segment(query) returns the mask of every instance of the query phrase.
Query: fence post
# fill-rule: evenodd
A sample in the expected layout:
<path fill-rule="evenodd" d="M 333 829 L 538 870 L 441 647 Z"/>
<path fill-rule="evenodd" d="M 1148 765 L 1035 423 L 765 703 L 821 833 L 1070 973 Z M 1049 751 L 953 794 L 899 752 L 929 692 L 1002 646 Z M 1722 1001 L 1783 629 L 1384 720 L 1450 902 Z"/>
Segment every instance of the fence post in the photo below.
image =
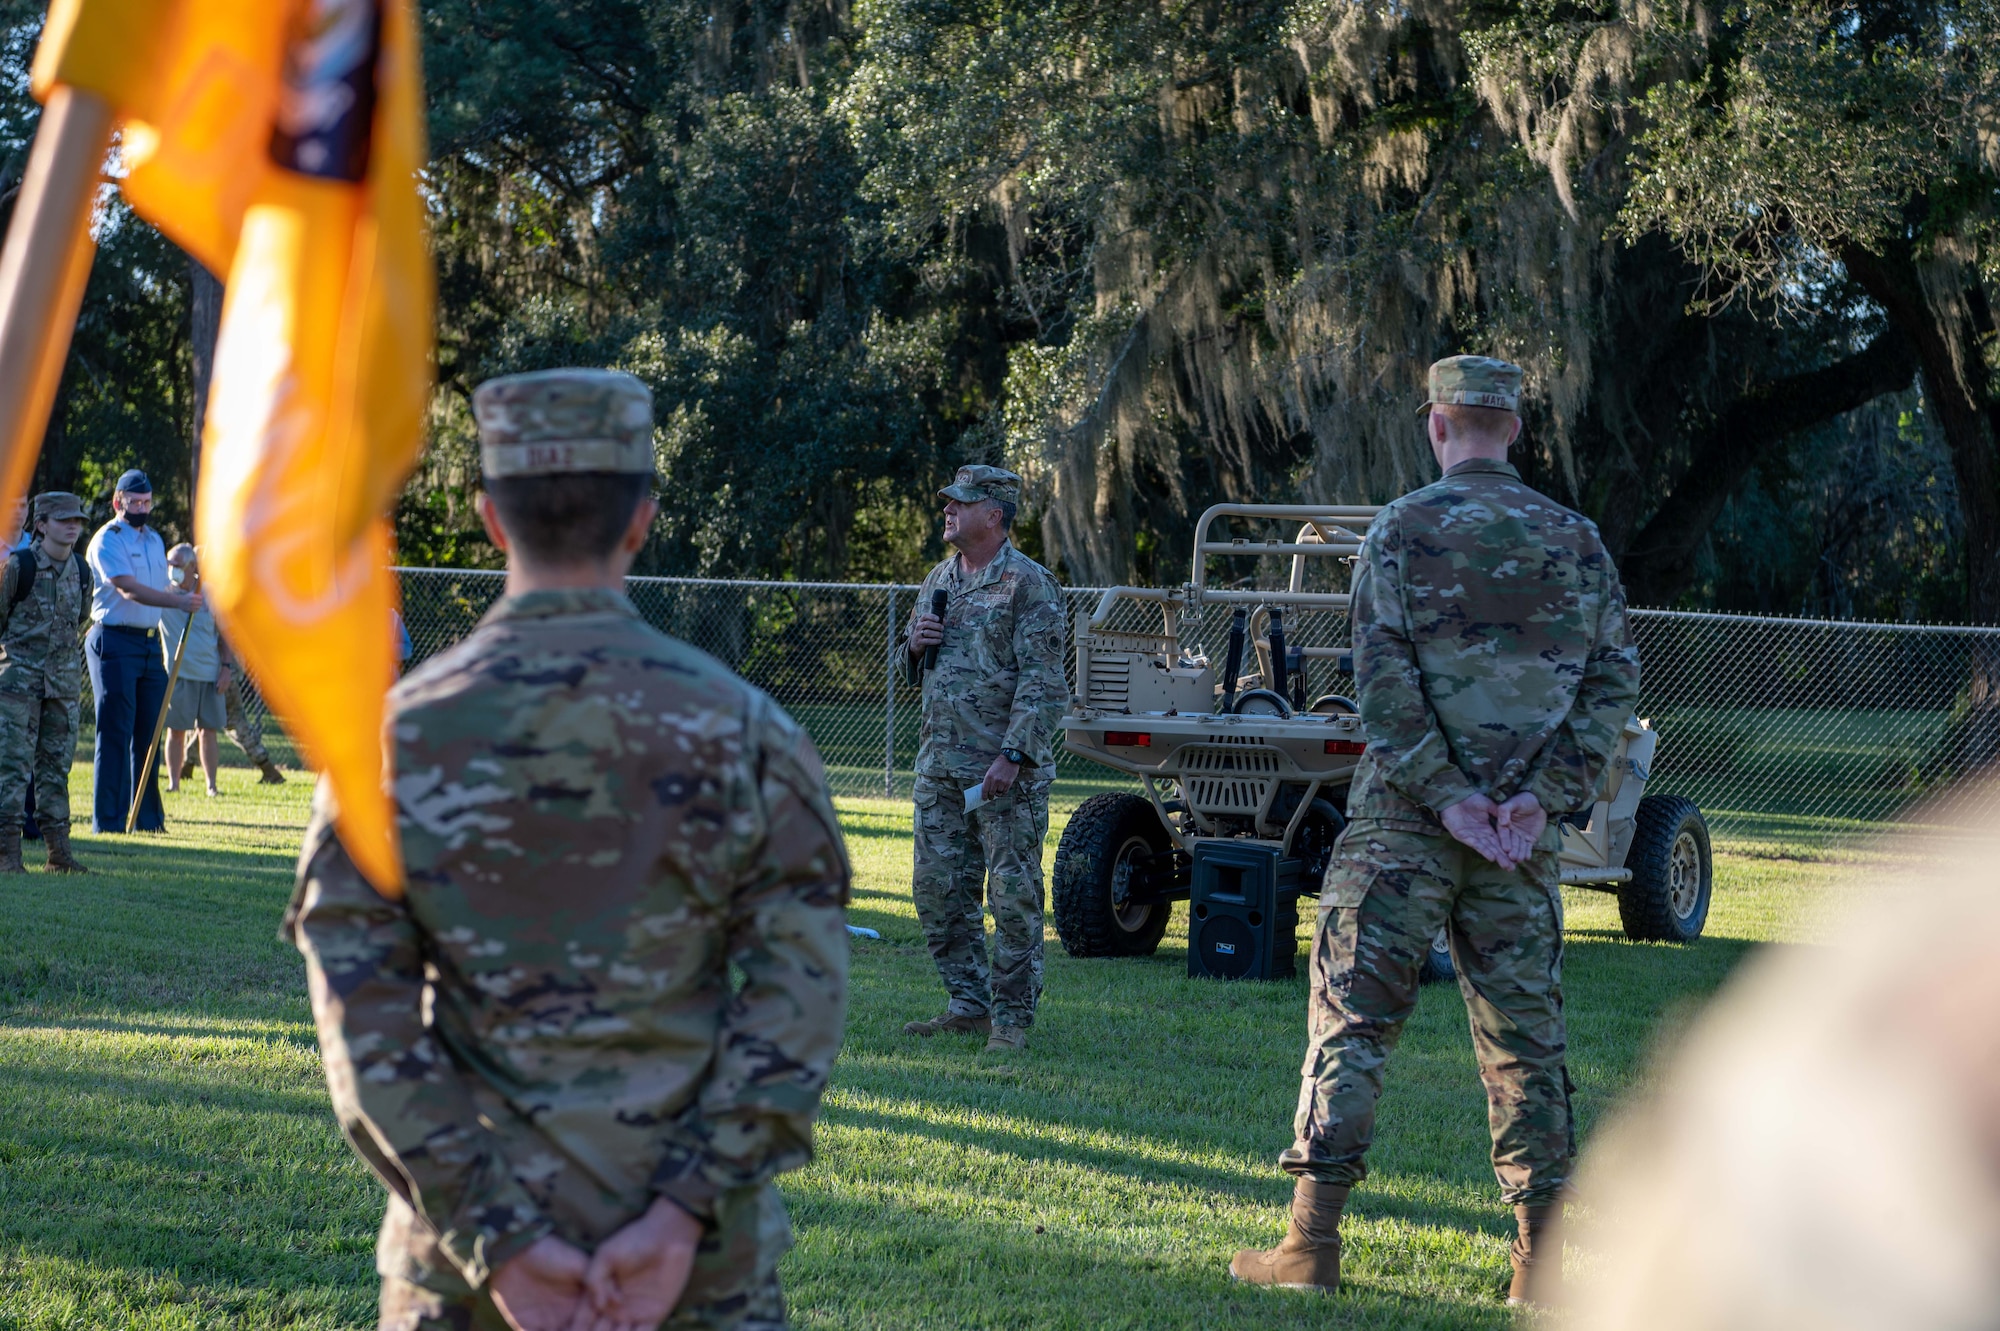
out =
<path fill-rule="evenodd" d="M 885 664 L 885 743 L 884 798 L 894 799 L 894 751 L 895 703 L 896 587 L 893 583 L 889 586 L 887 597 Z"/>

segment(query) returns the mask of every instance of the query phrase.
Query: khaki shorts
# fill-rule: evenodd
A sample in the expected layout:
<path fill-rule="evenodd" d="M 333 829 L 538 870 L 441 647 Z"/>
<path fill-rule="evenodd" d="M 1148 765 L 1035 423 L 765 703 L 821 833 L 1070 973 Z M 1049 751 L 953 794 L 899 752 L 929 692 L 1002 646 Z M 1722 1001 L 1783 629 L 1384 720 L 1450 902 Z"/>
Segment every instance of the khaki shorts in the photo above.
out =
<path fill-rule="evenodd" d="M 167 728 L 174 730 L 208 729 L 219 731 L 226 728 L 227 722 L 225 702 L 215 682 L 181 679 L 176 681 L 173 696 L 167 712 Z"/>

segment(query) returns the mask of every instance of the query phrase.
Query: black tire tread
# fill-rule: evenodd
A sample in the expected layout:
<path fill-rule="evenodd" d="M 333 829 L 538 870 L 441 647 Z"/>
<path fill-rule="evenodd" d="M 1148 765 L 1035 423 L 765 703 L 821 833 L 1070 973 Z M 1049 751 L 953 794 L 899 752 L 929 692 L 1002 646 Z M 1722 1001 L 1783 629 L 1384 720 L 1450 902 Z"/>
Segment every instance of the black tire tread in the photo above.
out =
<path fill-rule="evenodd" d="M 1152 955 L 1158 948 L 1172 914 L 1171 902 L 1156 907 L 1145 928 L 1135 933 L 1120 928 L 1112 912 L 1104 878 L 1109 868 L 1102 863 L 1135 829 L 1130 825 L 1142 815 L 1156 853 L 1171 844 L 1150 802 L 1125 792 L 1106 792 L 1090 797 L 1077 808 L 1064 831 L 1055 858 L 1051 895 L 1058 933 L 1067 954 L 1080 958 Z"/>
<path fill-rule="evenodd" d="M 1706 923 L 1713 880 L 1712 857 L 1705 821 L 1693 801 L 1678 795 L 1642 797 L 1636 812 L 1634 839 L 1625 864 L 1634 871 L 1631 879 L 1619 885 L 1617 894 L 1621 923 L 1628 938 L 1637 941 L 1692 942 Z M 1672 845 L 1691 818 L 1698 832 L 1708 884 L 1692 933 L 1684 933 L 1672 913 L 1668 885 Z"/>

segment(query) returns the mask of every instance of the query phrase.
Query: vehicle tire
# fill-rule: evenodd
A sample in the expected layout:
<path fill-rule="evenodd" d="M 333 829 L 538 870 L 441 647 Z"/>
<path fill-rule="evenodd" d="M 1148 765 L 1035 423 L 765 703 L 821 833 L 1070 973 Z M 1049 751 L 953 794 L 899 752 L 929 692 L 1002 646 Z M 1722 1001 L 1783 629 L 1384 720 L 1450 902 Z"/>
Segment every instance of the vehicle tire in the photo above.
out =
<path fill-rule="evenodd" d="M 1120 909 L 1121 882 L 1133 859 L 1167 852 L 1173 844 L 1149 800 L 1125 793 L 1103 793 L 1082 802 L 1064 830 L 1055 858 L 1052 894 L 1057 929 L 1067 954 L 1076 957 L 1144 956 L 1154 954 L 1166 930 L 1173 909 L 1170 901 Z"/>
<path fill-rule="evenodd" d="M 1634 839 L 1625 863 L 1634 876 L 1617 889 L 1621 922 L 1628 938 L 1641 941 L 1691 942 L 1701 935 L 1710 906 L 1713 874 L 1710 840 L 1703 815 L 1693 802 L 1681 796 L 1646 796 L 1638 803 Z"/>
<path fill-rule="evenodd" d="M 1319 894 L 1338 839 L 1346 827 L 1346 819 L 1338 810 L 1344 806 L 1344 800 L 1337 806 L 1328 801 L 1334 811 L 1330 814 L 1318 809 L 1309 809 L 1293 842 L 1292 854 L 1304 862 L 1301 886 L 1305 894 L 1315 896 Z"/>
<path fill-rule="evenodd" d="M 1446 930 L 1441 928 L 1432 938 L 1419 971 L 1419 984 L 1425 984 L 1456 980 L 1456 971 L 1449 949 Z"/>

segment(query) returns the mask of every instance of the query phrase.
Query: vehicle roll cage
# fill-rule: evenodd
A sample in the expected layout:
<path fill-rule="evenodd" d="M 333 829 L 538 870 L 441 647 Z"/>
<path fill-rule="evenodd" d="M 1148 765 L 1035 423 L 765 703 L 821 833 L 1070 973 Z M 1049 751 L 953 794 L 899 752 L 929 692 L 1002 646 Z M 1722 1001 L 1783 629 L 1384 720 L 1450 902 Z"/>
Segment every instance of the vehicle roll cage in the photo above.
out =
<path fill-rule="evenodd" d="M 1250 637 L 1260 652 L 1268 652 L 1268 611 L 1270 607 L 1347 611 L 1352 601 L 1347 592 L 1311 592 L 1304 590 L 1307 559 L 1328 558 L 1351 561 L 1359 555 L 1366 530 L 1380 510 L 1377 506 L 1315 505 L 1215 504 L 1204 511 L 1196 523 L 1189 581 L 1176 588 L 1107 587 L 1085 624 L 1089 632 L 1105 632 L 1120 600 L 1160 604 L 1165 638 L 1178 645 L 1180 615 L 1208 604 L 1252 606 Z M 1263 558 L 1289 555 L 1292 561 L 1288 586 L 1281 590 L 1210 586 L 1207 569 L 1209 558 Z M 1211 539 L 1211 528 L 1217 519 L 1232 517 L 1301 522 L 1293 540 Z M 1345 655 L 1345 647 L 1311 646 L 1300 649 L 1304 659 L 1325 659 Z"/>

